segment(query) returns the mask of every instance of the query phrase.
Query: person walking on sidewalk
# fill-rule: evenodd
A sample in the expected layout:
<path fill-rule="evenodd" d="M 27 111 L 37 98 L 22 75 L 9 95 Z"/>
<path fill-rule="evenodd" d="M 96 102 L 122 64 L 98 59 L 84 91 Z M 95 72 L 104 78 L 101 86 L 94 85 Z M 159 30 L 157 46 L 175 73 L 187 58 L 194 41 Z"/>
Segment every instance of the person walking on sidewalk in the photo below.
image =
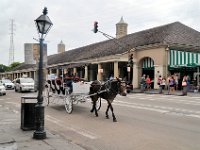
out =
<path fill-rule="evenodd" d="M 187 95 L 187 78 L 188 77 L 184 76 L 182 82 L 182 95 Z"/>
<path fill-rule="evenodd" d="M 163 93 L 162 92 L 162 84 L 161 86 L 162 80 L 161 75 L 159 75 L 159 77 L 157 79 L 157 84 L 159 87 L 159 94 Z"/>
<path fill-rule="evenodd" d="M 141 92 L 144 92 L 146 85 L 146 80 L 145 82 L 146 75 L 144 73 L 143 76 L 141 78 L 140 84 L 141 88 Z"/>
<path fill-rule="evenodd" d="M 167 77 L 166 83 L 167 87 L 166 85 L 167 90 L 167 94 L 171 93 L 170 92 L 170 88 L 169 83 L 171 76 L 169 73 Z"/>
<path fill-rule="evenodd" d="M 151 84 L 151 80 L 149 76 L 150 75 L 147 75 L 146 82 L 146 86 L 147 90 L 150 90 Z"/>
<path fill-rule="evenodd" d="M 170 94 L 174 93 L 175 89 L 175 80 L 173 76 L 171 76 L 171 78 L 169 80 L 169 87 L 170 89 L 169 94 Z"/>

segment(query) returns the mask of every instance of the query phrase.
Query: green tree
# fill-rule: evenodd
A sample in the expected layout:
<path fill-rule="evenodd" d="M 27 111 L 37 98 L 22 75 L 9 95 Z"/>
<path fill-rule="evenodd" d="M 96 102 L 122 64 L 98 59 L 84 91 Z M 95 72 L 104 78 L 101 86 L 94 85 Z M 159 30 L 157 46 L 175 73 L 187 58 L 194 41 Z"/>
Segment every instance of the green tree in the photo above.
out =
<path fill-rule="evenodd" d="M 0 72 L 4 72 L 9 70 L 9 67 L 5 65 L 1 64 L 0 65 Z"/>
<path fill-rule="evenodd" d="M 20 62 L 14 62 L 8 66 L 1 64 L 0 65 L 0 72 L 5 72 L 10 70 L 21 64 Z"/>
<path fill-rule="evenodd" d="M 21 64 L 20 62 L 14 62 L 8 66 L 10 67 L 8 68 L 12 69 Z"/>

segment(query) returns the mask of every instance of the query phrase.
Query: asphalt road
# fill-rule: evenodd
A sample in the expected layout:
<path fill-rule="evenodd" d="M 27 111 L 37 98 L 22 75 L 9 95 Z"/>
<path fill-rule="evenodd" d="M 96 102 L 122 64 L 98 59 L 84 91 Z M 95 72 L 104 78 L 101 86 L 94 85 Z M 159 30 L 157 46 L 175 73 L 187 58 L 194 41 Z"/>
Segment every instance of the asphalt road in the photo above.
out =
<path fill-rule="evenodd" d="M 114 123 L 110 113 L 110 119 L 105 119 L 105 111 L 107 105 L 104 100 L 102 106 L 99 112 L 99 117 L 95 117 L 95 115 L 90 113 L 91 106 L 91 102 L 79 103 L 74 105 L 72 114 L 68 114 L 66 113 L 62 99 L 57 99 L 54 104 L 50 104 L 45 110 L 45 127 L 53 133 L 58 133 L 64 138 L 77 144 L 88 150 L 164 150 L 200 150 L 200 144 L 200 95 L 192 96 L 186 96 L 162 95 L 156 94 L 130 94 L 126 97 L 117 96 L 113 104 L 115 114 L 117 118 L 118 122 Z M 33 94 L 37 93 L 16 93 L 12 90 L 8 91 L 6 96 L 0 96 L 0 104 L 11 109 L 20 115 L 20 98 L 22 95 Z"/>

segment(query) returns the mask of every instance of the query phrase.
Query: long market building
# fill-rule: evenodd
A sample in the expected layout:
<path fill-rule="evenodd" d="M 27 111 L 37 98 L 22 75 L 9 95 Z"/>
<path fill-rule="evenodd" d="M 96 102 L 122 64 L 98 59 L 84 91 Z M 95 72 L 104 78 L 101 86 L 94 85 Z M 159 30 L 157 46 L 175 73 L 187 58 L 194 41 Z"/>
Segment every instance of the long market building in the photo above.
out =
<path fill-rule="evenodd" d="M 55 74 L 60 77 L 68 71 L 70 71 L 82 78 L 89 81 L 96 80 L 107 80 L 111 74 L 113 75 L 127 81 L 128 79 L 132 83 L 134 88 L 138 88 L 140 85 L 140 79 L 143 74 L 149 75 L 153 83 L 153 88 L 158 88 L 156 81 L 158 74 L 165 78 L 170 74 L 177 74 L 180 80 L 181 80 L 184 75 L 189 75 L 191 79 L 197 80 L 199 85 L 200 48 L 200 33 L 197 31 L 179 22 L 176 22 L 161 26 L 137 32 L 131 34 L 127 34 L 127 28 L 128 24 L 124 22 L 123 18 L 121 18 L 120 22 L 116 24 L 116 39 L 113 39 L 91 44 L 86 46 L 66 51 L 65 50 L 63 42 L 58 45 L 58 54 L 51 55 L 47 57 L 47 64 L 46 72 L 49 74 Z M 28 64 L 24 62 L 19 66 L 8 72 L 2 73 L 0 74 L 0 78 L 7 77 L 13 80 L 14 79 L 20 77 L 24 74 L 36 79 L 37 64 Z M 133 66 L 127 68 L 128 57 L 132 54 L 133 58 Z M 117 43 L 120 43 L 120 47 Z"/>

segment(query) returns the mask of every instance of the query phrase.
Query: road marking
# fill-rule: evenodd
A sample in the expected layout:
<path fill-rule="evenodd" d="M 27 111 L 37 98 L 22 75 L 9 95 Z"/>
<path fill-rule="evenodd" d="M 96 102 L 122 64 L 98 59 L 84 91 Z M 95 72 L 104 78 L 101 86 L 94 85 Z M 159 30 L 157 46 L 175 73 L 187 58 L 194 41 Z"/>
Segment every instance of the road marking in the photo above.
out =
<path fill-rule="evenodd" d="M 196 111 L 184 109 L 170 107 L 156 106 L 157 105 L 143 104 L 133 103 L 121 101 L 114 101 L 118 103 L 112 103 L 115 105 L 127 107 L 132 108 L 147 110 L 158 112 L 166 114 L 173 114 L 177 115 L 177 114 L 185 116 L 199 118 L 200 116 L 200 111 Z"/>
<path fill-rule="evenodd" d="M 169 101 L 175 103 L 185 104 L 190 105 L 200 105 L 200 101 L 199 101 L 196 99 L 191 99 L 189 100 L 187 99 L 183 100 L 185 99 L 180 99 L 180 96 L 179 98 L 178 96 L 179 100 L 178 98 L 177 100 L 177 96 L 176 99 L 172 99 L 172 97 L 167 98 L 167 97 L 164 98 L 162 97 L 163 98 L 159 97 L 154 96 L 156 97 L 146 98 L 142 97 L 138 97 L 136 98 L 138 99 L 145 100 L 149 101 L 147 100 L 152 101 Z M 135 99 L 136 97 L 130 96 L 127 98 Z"/>
<path fill-rule="evenodd" d="M 97 136 L 90 132 L 85 130 L 72 127 L 67 126 L 60 120 L 58 120 L 58 119 L 48 115 L 46 115 L 46 119 L 49 121 L 54 123 L 59 126 L 68 130 L 71 130 L 81 135 L 91 139 L 97 139 Z"/>

